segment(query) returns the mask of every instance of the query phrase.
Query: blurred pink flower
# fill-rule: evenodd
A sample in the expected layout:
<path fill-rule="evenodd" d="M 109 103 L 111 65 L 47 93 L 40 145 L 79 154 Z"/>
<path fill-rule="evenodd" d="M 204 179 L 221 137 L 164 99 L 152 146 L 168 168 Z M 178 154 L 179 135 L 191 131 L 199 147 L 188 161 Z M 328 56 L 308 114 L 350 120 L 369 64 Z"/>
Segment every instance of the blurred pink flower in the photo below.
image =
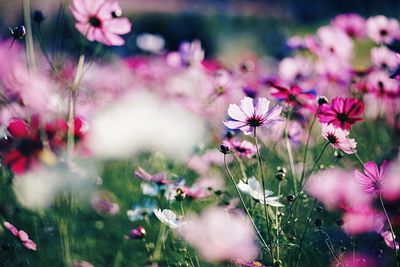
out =
<path fill-rule="evenodd" d="M 26 232 L 22 230 L 18 230 L 15 226 L 10 223 L 6 221 L 3 224 L 5 228 L 9 230 L 12 234 L 13 235 L 19 238 L 22 243 L 27 249 L 31 250 L 36 251 L 37 246 L 36 243 L 31 240 Z"/>
<path fill-rule="evenodd" d="M 90 263 L 86 261 L 77 261 L 73 263 L 73 267 L 93 267 L 95 266 Z"/>
<path fill-rule="evenodd" d="M 258 104 L 254 105 L 254 101 L 251 97 L 246 97 L 241 100 L 240 108 L 237 104 L 230 104 L 228 110 L 228 114 L 232 119 L 224 122 L 225 126 L 231 129 L 238 129 L 243 130 L 244 134 L 249 135 L 253 133 L 256 127 L 263 127 L 270 128 L 282 120 L 279 116 L 281 112 L 282 108 L 280 106 L 276 106 L 270 109 L 269 110 L 270 101 L 265 98 L 259 98 L 257 103 Z"/>
<path fill-rule="evenodd" d="M 342 60 L 348 60 L 352 58 L 353 54 L 353 42 L 350 37 L 340 30 L 336 28 L 329 26 L 324 26 L 319 28 L 317 32 L 317 36 L 320 44 L 319 56 L 326 57 L 336 57 Z"/>
<path fill-rule="evenodd" d="M 332 104 L 330 105 L 326 103 L 321 106 L 318 115 L 320 122 L 323 123 L 331 124 L 336 127 L 339 127 L 344 130 L 350 130 L 353 124 L 364 119 L 361 117 L 364 110 L 364 106 L 362 102 L 354 98 L 347 98 L 337 97 L 332 100 Z"/>
<path fill-rule="evenodd" d="M 349 132 L 340 128 L 336 128 L 331 124 L 322 124 L 322 135 L 330 144 L 334 149 L 338 149 L 348 154 L 352 154 L 356 152 L 356 144 L 355 139 L 351 139 L 348 137 L 349 133 Z"/>
<path fill-rule="evenodd" d="M 369 92 L 380 98 L 387 98 L 391 99 L 394 97 L 398 96 L 400 92 L 399 90 L 400 90 L 399 82 L 393 79 L 389 78 L 388 74 L 384 71 L 374 71 L 367 76 L 366 81 L 366 85 L 368 92 Z"/>
<path fill-rule="evenodd" d="M 223 142 L 224 144 L 229 146 L 231 150 L 232 150 L 237 153 L 237 155 L 241 157 L 245 157 L 250 158 L 254 156 L 256 152 L 256 148 L 254 144 L 246 140 L 239 141 L 235 139 L 229 139 L 231 140 L 226 140 Z"/>
<path fill-rule="evenodd" d="M 157 173 L 153 175 L 150 174 L 142 168 L 140 167 L 138 167 L 135 172 L 136 177 L 137 177 L 140 179 L 150 182 L 154 182 L 158 184 L 169 184 L 171 181 L 167 178 L 166 174 L 162 173 Z"/>
<path fill-rule="evenodd" d="M 366 33 L 366 20 L 361 16 L 357 14 L 351 13 L 349 14 L 341 14 L 336 16 L 331 22 L 331 23 L 334 27 L 339 29 L 346 33 L 349 36 L 353 38 L 361 38 L 365 37 Z"/>
<path fill-rule="evenodd" d="M 340 257 L 339 262 L 334 261 L 332 264 L 332 267 L 377 267 L 379 266 L 375 259 L 368 255 L 366 255 L 359 253 L 355 253 L 351 252 L 343 255 Z"/>
<path fill-rule="evenodd" d="M 389 247 L 393 249 L 399 250 L 400 247 L 398 242 L 397 241 L 393 242 L 393 236 L 391 232 L 389 231 L 383 231 L 382 233 L 381 231 L 381 236 L 384 240 L 385 244 Z M 395 237 L 396 239 L 396 236 Z"/>
<path fill-rule="evenodd" d="M 400 163 L 398 158 L 397 160 L 393 162 L 388 166 L 388 170 L 386 171 L 385 172 L 385 182 L 383 183 L 381 192 L 383 197 L 384 198 L 389 201 L 392 201 L 400 199 Z"/>
<path fill-rule="evenodd" d="M 296 57 L 289 57 L 285 58 L 280 62 L 279 66 L 279 70 L 278 70 L 280 78 L 286 81 L 291 82 L 295 82 L 301 80 L 302 80 L 308 77 L 312 74 L 313 66 L 310 60 L 307 59 L 303 57 L 298 56 Z"/>
<path fill-rule="evenodd" d="M 379 43 L 390 43 L 398 36 L 400 28 L 399 29 L 399 24 L 397 20 L 393 18 L 388 18 L 382 15 L 371 17 L 367 20 L 367 34 L 374 42 Z"/>
<path fill-rule="evenodd" d="M 315 92 L 310 90 L 310 91 L 303 90 L 302 88 L 297 85 L 295 85 L 288 87 L 283 86 L 276 83 L 272 83 L 271 85 L 274 89 L 272 90 L 271 95 L 277 98 L 277 100 L 286 102 L 292 106 L 298 108 L 306 108 L 312 111 L 314 110 L 314 108 L 311 101 L 315 99 Z"/>
<path fill-rule="evenodd" d="M 116 215 L 119 211 L 119 207 L 118 203 L 114 202 L 114 200 L 115 196 L 111 193 L 107 191 L 99 191 L 94 193 L 93 193 L 91 197 L 91 205 L 92 207 L 98 214 L 103 215 L 103 214 L 107 215 L 112 216 Z"/>
<path fill-rule="evenodd" d="M 371 60 L 373 64 L 374 65 L 379 68 L 386 69 L 393 69 L 397 67 L 399 63 L 399 61 L 396 56 L 396 53 L 390 50 L 385 46 L 381 46 L 379 47 L 375 47 L 371 49 Z"/>
<path fill-rule="evenodd" d="M 346 233 L 350 235 L 354 235 L 371 232 L 379 232 L 383 227 L 385 219 L 384 215 L 375 210 L 368 205 L 363 204 L 359 205 L 355 205 L 349 208 L 345 206 L 345 213 L 342 218 L 343 222 L 342 228 Z"/>
<path fill-rule="evenodd" d="M 379 169 L 376 163 L 372 161 L 369 161 L 364 164 L 364 171 L 363 173 L 359 172 L 361 171 L 355 170 L 354 174 L 357 182 L 360 183 L 363 188 L 365 192 L 371 193 L 380 192 L 382 188 L 384 181 L 386 177 L 386 173 L 387 169 L 388 161 L 384 161 L 380 167 Z"/>
<path fill-rule="evenodd" d="M 131 24 L 127 18 L 120 18 L 122 11 L 117 1 L 113 0 L 98 0 L 94 1 L 88 0 L 73 0 L 70 9 L 74 17 L 78 21 L 75 25 L 78 31 L 82 33 L 89 41 L 97 41 L 106 45 L 120 46 L 126 42 L 118 35 L 126 34 L 131 31 Z"/>
<path fill-rule="evenodd" d="M 305 187 L 306 192 L 323 203 L 330 210 L 341 207 L 351 207 L 355 205 L 368 204 L 372 201 L 372 196 L 363 191 L 354 179 L 353 172 L 340 169 L 328 169 L 319 172 L 311 176 Z"/>
<path fill-rule="evenodd" d="M 243 215 L 227 213 L 224 208 L 212 207 L 206 210 L 199 216 L 191 215 L 185 219 L 186 223 L 182 225 L 178 232 L 181 237 L 198 250 L 201 256 L 208 262 L 215 262 L 228 261 L 236 259 L 241 259 L 245 261 L 253 260 L 258 254 L 258 249 L 254 242 L 255 238 L 255 233 L 251 225 Z"/>

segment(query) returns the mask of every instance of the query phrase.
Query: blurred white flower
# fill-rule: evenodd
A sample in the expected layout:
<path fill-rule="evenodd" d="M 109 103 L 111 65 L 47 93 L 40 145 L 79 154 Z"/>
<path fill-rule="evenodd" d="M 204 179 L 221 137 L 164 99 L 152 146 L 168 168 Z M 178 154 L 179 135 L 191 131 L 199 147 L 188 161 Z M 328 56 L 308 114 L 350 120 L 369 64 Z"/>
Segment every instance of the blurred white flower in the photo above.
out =
<path fill-rule="evenodd" d="M 161 53 L 164 48 L 165 42 L 165 41 L 162 36 L 155 34 L 145 33 L 141 33 L 136 39 L 136 43 L 137 45 L 141 50 L 155 54 L 157 54 Z"/>
<path fill-rule="evenodd" d="M 170 101 L 166 101 L 151 94 L 139 94 L 129 95 L 118 101 L 112 105 L 96 114 L 93 120 L 92 127 L 88 134 L 88 144 L 89 148 L 94 155 L 101 158 L 128 158 L 144 151 L 162 152 L 171 157 L 177 159 L 181 159 L 191 153 L 192 149 L 202 138 L 205 131 L 203 122 L 196 116 L 178 104 Z"/>
<path fill-rule="evenodd" d="M 264 200 L 264 196 L 261 185 L 260 184 L 255 177 L 252 177 L 247 180 L 247 183 L 242 180 L 240 180 L 237 186 L 243 192 L 249 195 L 254 199 L 260 202 L 260 203 L 275 207 L 283 207 L 284 205 L 279 202 L 279 197 L 272 197 L 270 196 L 274 193 L 272 191 L 266 190 L 265 191 L 265 202 Z"/>
<path fill-rule="evenodd" d="M 177 218 L 176 214 L 171 210 L 167 209 L 165 209 L 161 211 L 161 209 L 157 209 L 159 210 L 155 210 L 154 213 L 159 220 L 164 224 L 165 224 L 171 228 L 174 229 L 178 229 L 181 224 L 181 223 Z"/>

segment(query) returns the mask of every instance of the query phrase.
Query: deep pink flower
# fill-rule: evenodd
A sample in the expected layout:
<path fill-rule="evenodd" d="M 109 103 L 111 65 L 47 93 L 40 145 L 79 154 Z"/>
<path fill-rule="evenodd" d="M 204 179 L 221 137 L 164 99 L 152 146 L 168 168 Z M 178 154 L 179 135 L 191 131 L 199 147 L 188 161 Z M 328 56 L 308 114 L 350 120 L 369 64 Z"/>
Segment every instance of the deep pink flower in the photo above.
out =
<path fill-rule="evenodd" d="M 342 14 L 338 15 L 333 19 L 331 23 L 334 27 L 339 29 L 346 33 L 349 36 L 353 38 L 361 38 L 365 37 L 366 33 L 366 20 L 361 16 L 357 14 L 349 13 L 351 14 Z"/>
<path fill-rule="evenodd" d="M 349 132 L 340 128 L 335 128 L 333 125 L 329 124 L 323 124 L 322 127 L 322 135 L 330 144 L 334 149 L 338 149 L 348 154 L 352 154 L 356 152 L 356 144 L 357 144 L 354 139 L 350 139 L 348 136 Z"/>
<path fill-rule="evenodd" d="M 315 92 L 313 91 L 306 91 L 299 87 L 300 86 L 295 85 L 288 87 L 282 86 L 278 84 L 275 83 L 271 85 L 275 90 L 270 94 L 275 97 L 280 101 L 283 101 L 289 104 L 294 107 L 301 108 L 306 108 L 310 110 L 314 110 L 314 108 L 311 103 L 312 100 L 315 99 Z"/>
<path fill-rule="evenodd" d="M 81 32 L 89 41 L 97 41 L 106 45 L 110 45 L 119 46 L 124 44 L 126 42 L 118 35 L 126 34 L 131 31 L 131 24 L 127 18 L 119 18 L 122 12 L 118 2 L 114 0 L 73 0 L 70 9 L 77 22 L 75 26 L 79 32 Z"/>
<path fill-rule="evenodd" d="M 392 18 L 388 18 L 382 15 L 371 17 L 367 20 L 367 33 L 370 38 L 377 43 L 390 43 L 398 36 L 400 28 L 397 20 Z"/>
<path fill-rule="evenodd" d="M 393 236 L 391 232 L 389 231 L 382 231 L 380 235 L 384 240 L 385 244 L 389 247 L 393 249 L 399 250 L 400 247 L 398 242 L 397 241 L 393 242 Z"/>
<path fill-rule="evenodd" d="M 13 235 L 19 238 L 22 243 L 27 249 L 31 250 L 36 251 L 37 246 L 36 243 L 31 240 L 30 240 L 28 235 L 25 231 L 21 230 L 18 230 L 15 226 L 10 223 L 6 221 L 3 224 L 5 228 L 9 230 Z"/>
<path fill-rule="evenodd" d="M 143 226 L 139 226 L 136 228 L 132 229 L 129 236 L 125 236 L 125 239 L 128 239 L 135 240 L 144 238 L 145 234 L 146 236 L 146 231 L 144 227 Z"/>
<path fill-rule="evenodd" d="M 333 261 L 332 265 L 330 266 L 335 267 L 376 267 L 380 266 L 375 259 L 368 255 L 363 254 L 359 253 L 350 252 L 341 256 L 338 261 Z"/>
<path fill-rule="evenodd" d="M 230 104 L 228 110 L 228 114 L 232 119 L 224 122 L 225 126 L 231 129 L 238 129 L 243 130 L 244 134 L 249 135 L 253 133 L 256 127 L 262 127 L 271 128 L 277 123 L 281 121 L 279 116 L 281 112 L 282 108 L 280 106 L 276 106 L 270 109 L 269 110 L 270 101 L 265 98 L 259 98 L 257 103 L 258 104 L 254 105 L 253 99 L 249 97 L 246 97 L 241 100 L 240 108 L 237 104 Z"/>
<path fill-rule="evenodd" d="M 223 142 L 224 144 L 229 146 L 231 150 L 232 150 L 237 153 L 237 155 L 241 157 L 245 157 L 250 158 L 254 156 L 256 152 L 256 148 L 255 145 L 250 142 L 246 140 L 239 141 L 235 139 L 230 139 L 232 140 L 225 141 Z"/>
<path fill-rule="evenodd" d="M 357 182 L 361 185 L 366 192 L 371 193 L 380 192 L 382 188 L 382 186 L 386 177 L 386 173 L 388 162 L 389 161 L 384 161 L 378 169 L 378 167 L 376 163 L 372 161 L 369 161 L 364 164 L 364 170 L 362 174 L 359 170 L 355 170 L 354 174 Z"/>
<path fill-rule="evenodd" d="M 342 128 L 344 130 L 350 130 L 353 124 L 364 119 L 361 117 L 364 110 L 364 106 L 362 102 L 354 98 L 347 98 L 337 97 L 332 100 L 332 105 L 327 104 L 323 104 L 320 108 L 318 115 L 318 117 L 321 123 L 333 124 L 333 126 Z"/>

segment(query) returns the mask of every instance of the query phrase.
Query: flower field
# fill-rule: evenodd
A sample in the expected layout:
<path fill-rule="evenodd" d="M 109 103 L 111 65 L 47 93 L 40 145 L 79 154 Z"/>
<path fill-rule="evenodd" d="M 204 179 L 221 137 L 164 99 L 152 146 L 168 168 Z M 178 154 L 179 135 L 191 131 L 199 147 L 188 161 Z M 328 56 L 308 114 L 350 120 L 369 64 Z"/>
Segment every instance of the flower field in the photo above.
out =
<path fill-rule="evenodd" d="M 0 41 L 0 137 L 0 266 L 122 267 L 127 266 L 192 266 L 300 267 L 305 266 L 358 267 L 399 266 L 400 194 L 400 27 L 398 19 L 383 15 L 363 16 L 353 13 L 339 14 L 324 23 L 304 29 L 290 26 L 281 42 L 269 51 L 286 51 L 284 55 L 270 55 L 264 51 L 230 51 L 236 44 L 228 38 L 217 49 L 200 38 L 182 39 L 174 49 L 172 36 L 163 36 L 155 30 L 144 32 L 143 25 L 136 26 L 135 17 L 123 12 L 125 6 L 114 0 L 65 0 L 58 9 L 55 25 L 41 10 L 31 10 L 30 0 L 23 0 L 21 24 L 9 28 Z"/>

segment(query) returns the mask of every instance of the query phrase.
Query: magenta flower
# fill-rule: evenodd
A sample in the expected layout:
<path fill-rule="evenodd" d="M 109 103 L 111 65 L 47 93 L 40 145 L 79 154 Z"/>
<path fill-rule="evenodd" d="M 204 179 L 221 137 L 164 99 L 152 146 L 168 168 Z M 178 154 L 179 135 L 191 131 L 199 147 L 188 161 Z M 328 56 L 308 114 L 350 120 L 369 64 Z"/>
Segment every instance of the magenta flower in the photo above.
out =
<path fill-rule="evenodd" d="M 236 152 L 238 156 L 250 158 L 254 156 L 256 152 L 256 148 L 255 145 L 250 142 L 246 140 L 239 141 L 235 139 L 233 139 L 222 142 L 226 145 L 231 149 Z"/>
<path fill-rule="evenodd" d="M 363 173 L 359 172 L 361 171 L 355 170 L 354 174 L 357 182 L 362 186 L 365 192 L 371 193 L 380 192 L 386 176 L 386 172 L 388 164 L 388 161 L 384 161 L 378 169 L 378 167 L 376 163 L 372 161 L 369 161 L 364 164 L 364 171 Z"/>
<path fill-rule="evenodd" d="M 24 246 L 28 249 L 31 250 L 36 251 L 37 246 L 36 243 L 29 239 L 29 238 L 28 234 L 24 231 L 23 230 L 19 230 L 13 225 L 6 221 L 3 224 L 5 228 L 9 230 L 12 234 L 13 235 L 19 238 L 23 245 Z"/>
<path fill-rule="evenodd" d="M 339 29 L 346 33 L 349 36 L 353 38 L 361 38 L 365 37 L 366 33 L 366 20 L 361 16 L 357 14 L 349 13 L 351 14 L 341 14 L 336 16 L 331 22 L 331 23 L 334 27 Z"/>
<path fill-rule="evenodd" d="M 384 231 L 380 233 L 381 236 L 384 240 L 385 244 L 389 247 L 393 249 L 399 250 L 400 247 L 398 242 L 396 240 L 394 243 L 393 238 L 393 236 L 391 232 L 389 231 Z"/>
<path fill-rule="evenodd" d="M 314 107 L 312 106 L 312 102 L 315 98 L 315 92 L 311 90 L 307 91 L 303 90 L 303 89 L 296 85 L 289 87 L 282 86 L 278 84 L 273 84 L 271 85 L 275 90 L 270 94 L 275 97 L 280 101 L 284 101 L 294 107 L 301 108 L 306 108 L 312 111 L 314 110 Z"/>
<path fill-rule="evenodd" d="M 335 128 L 333 125 L 329 124 L 323 124 L 322 127 L 322 135 L 330 144 L 334 149 L 338 149 L 348 154 L 352 154 L 356 152 L 356 144 L 357 144 L 354 139 L 350 139 L 348 136 L 349 132 L 340 128 Z"/>
<path fill-rule="evenodd" d="M 360 101 L 354 98 L 347 98 L 337 97 L 332 100 L 332 105 L 324 104 L 320 107 L 320 111 L 318 117 L 321 123 L 331 124 L 336 127 L 339 127 L 344 130 L 350 130 L 353 124 L 364 119 L 360 117 L 364 110 L 364 104 Z"/>
<path fill-rule="evenodd" d="M 252 98 L 248 97 L 244 97 L 241 101 L 240 107 L 235 104 L 230 104 L 228 110 L 228 114 L 232 119 L 224 122 L 225 126 L 231 129 L 238 129 L 243 130 L 244 134 L 249 135 L 253 133 L 256 127 L 262 127 L 271 128 L 277 123 L 281 121 L 280 114 L 282 109 L 280 106 L 276 106 L 269 110 L 270 101 L 265 98 L 259 98 L 257 103 L 255 106 Z"/>
<path fill-rule="evenodd" d="M 74 17 L 78 21 L 75 25 L 76 29 L 84 35 L 89 41 L 97 41 L 106 45 L 113 46 L 119 46 L 125 43 L 123 39 L 118 35 L 126 34 L 131 31 L 131 24 L 127 18 L 120 18 L 122 11 L 117 1 L 111 0 L 99 0 L 95 1 L 87 0 L 73 0 L 70 9 Z"/>

